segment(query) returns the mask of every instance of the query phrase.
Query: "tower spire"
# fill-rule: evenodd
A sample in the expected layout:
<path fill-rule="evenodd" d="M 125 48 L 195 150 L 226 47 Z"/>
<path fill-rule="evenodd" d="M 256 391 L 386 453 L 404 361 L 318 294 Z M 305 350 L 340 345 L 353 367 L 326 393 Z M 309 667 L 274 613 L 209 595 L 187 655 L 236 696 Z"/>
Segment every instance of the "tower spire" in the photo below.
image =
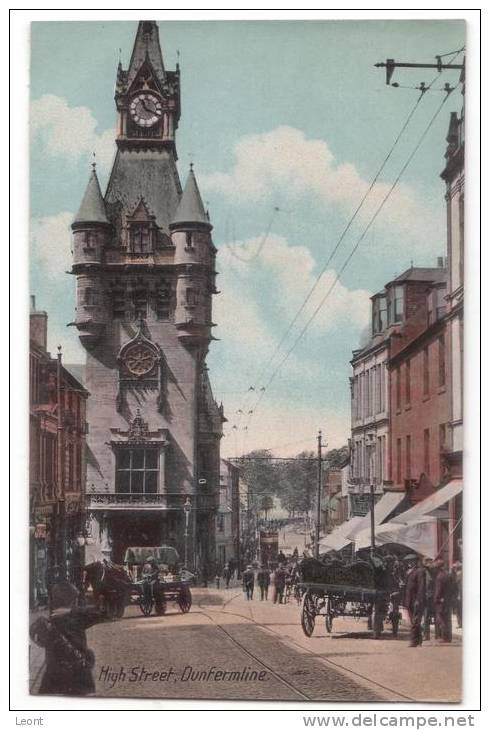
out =
<path fill-rule="evenodd" d="M 95 153 L 92 165 L 92 169 L 86 189 L 78 212 L 74 219 L 74 223 L 100 223 L 109 224 L 108 220 L 103 197 L 101 191 L 96 171 Z"/>
<path fill-rule="evenodd" d="M 201 224 L 209 228 L 210 225 L 198 187 L 193 168 L 193 163 L 191 162 L 188 176 L 180 202 L 170 227 L 179 226 L 183 224 Z"/>
<path fill-rule="evenodd" d="M 160 43 L 158 26 L 156 21 L 139 21 L 138 27 L 128 70 L 127 75 L 127 88 L 130 87 L 142 65 L 146 61 L 150 63 L 155 74 L 159 82 L 163 85 L 165 78 L 165 71 Z"/>

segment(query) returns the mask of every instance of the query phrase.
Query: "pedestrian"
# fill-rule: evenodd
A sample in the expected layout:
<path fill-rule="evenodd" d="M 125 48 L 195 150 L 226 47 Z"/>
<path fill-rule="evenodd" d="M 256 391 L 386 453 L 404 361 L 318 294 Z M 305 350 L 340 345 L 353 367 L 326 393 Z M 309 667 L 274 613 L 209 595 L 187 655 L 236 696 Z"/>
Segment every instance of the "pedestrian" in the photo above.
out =
<path fill-rule="evenodd" d="M 430 641 L 430 627 L 432 622 L 434 622 L 434 574 L 433 561 L 429 558 L 425 558 L 423 564 L 426 576 L 426 601 L 424 613 L 423 632 L 423 637 L 425 641 Z M 436 639 L 438 638 L 437 633 L 437 627 L 435 627 L 436 631 L 435 635 Z"/>
<path fill-rule="evenodd" d="M 215 580 L 216 586 L 217 589 L 221 589 L 220 588 L 221 572 L 219 568 L 218 569 L 216 572 Z"/>
<path fill-rule="evenodd" d="M 268 593 L 270 582 L 270 574 L 268 569 L 263 564 L 257 574 L 257 580 L 260 590 L 260 596 L 261 600 L 268 600 Z"/>
<path fill-rule="evenodd" d="M 226 564 L 223 570 L 223 578 L 225 582 L 225 588 L 228 589 L 229 587 L 231 576 L 231 572 L 230 565 Z"/>
<path fill-rule="evenodd" d="M 462 562 L 456 561 L 453 565 L 451 570 L 454 590 L 453 603 L 453 609 L 456 616 L 458 629 L 462 629 Z"/>
<path fill-rule="evenodd" d="M 79 592 L 74 585 L 66 581 L 62 581 L 53 585 L 51 594 L 49 619 L 41 615 L 30 627 L 30 637 L 34 642 L 45 649 L 45 669 L 38 694 L 53 694 L 79 696 L 86 696 L 96 692 L 92 671 L 95 661 L 94 652 L 87 647 L 86 629 L 105 620 L 105 616 L 97 609 L 78 606 Z"/>
<path fill-rule="evenodd" d="M 406 606 L 409 612 L 411 625 L 410 636 L 410 647 L 416 647 L 422 645 L 422 623 L 424 615 L 426 598 L 426 573 L 419 557 L 410 554 L 405 560 L 409 563 L 410 569 L 408 573 L 405 594 L 405 598 Z"/>
<path fill-rule="evenodd" d="M 452 627 L 451 623 L 452 609 L 452 603 L 454 592 L 454 587 L 452 577 L 446 568 L 442 559 L 438 559 L 433 562 L 435 568 L 434 581 L 434 606 L 436 626 L 436 636 L 439 643 L 450 643 L 452 640 Z"/>
<path fill-rule="evenodd" d="M 245 592 L 247 600 L 253 600 L 254 585 L 255 577 L 252 565 L 248 565 L 242 576 L 243 584 L 243 591 Z"/>
<path fill-rule="evenodd" d="M 283 603 L 283 599 L 285 586 L 285 580 L 286 578 L 285 573 L 280 565 L 273 571 L 271 582 L 273 586 L 273 603 Z"/>

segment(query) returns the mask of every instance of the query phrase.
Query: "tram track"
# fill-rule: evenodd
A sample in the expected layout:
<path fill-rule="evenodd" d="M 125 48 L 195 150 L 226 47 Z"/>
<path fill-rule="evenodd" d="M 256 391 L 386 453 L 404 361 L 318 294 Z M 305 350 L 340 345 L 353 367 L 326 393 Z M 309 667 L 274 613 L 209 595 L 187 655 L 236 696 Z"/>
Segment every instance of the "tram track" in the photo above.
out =
<path fill-rule="evenodd" d="M 392 701 L 393 697 L 410 702 L 417 702 L 416 698 L 384 685 L 361 673 L 346 667 L 324 656 L 318 656 L 317 652 L 313 651 L 289 636 L 285 637 L 279 634 L 268 626 L 256 621 L 250 600 L 247 604 L 249 616 L 236 611 L 225 610 L 227 606 L 243 594 L 237 593 L 225 602 L 218 608 L 213 608 L 209 606 L 203 607 L 203 600 L 197 604 L 201 612 L 210 618 L 207 612 L 214 613 L 224 613 L 250 622 L 270 635 L 287 642 L 289 646 L 306 653 L 326 665 L 347 676 L 361 680 L 373 691 L 380 690 L 391 695 L 391 699 L 386 697 L 385 701 Z M 235 638 L 218 623 L 212 619 L 214 624 L 225 632 L 235 644 L 242 646 Z M 259 658 L 252 654 L 249 650 L 245 649 L 246 653 L 260 663 L 264 663 Z M 282 677 L 282 682 L 294 688 L 295 692 L 299 691 Z M 273 670 L 269 669 L 274 676 L 279 676 Z M 313 698 L 304 695 L 310 702 Z"/>

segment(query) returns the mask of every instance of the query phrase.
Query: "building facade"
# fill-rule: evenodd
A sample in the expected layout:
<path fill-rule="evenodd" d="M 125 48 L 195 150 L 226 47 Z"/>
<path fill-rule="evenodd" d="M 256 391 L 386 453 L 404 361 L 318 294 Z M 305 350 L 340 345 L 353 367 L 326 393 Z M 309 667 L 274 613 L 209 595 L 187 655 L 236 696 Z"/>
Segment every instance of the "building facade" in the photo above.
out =
<path fill-rule="evenodd" d="M 434 307 L 440 306 L 445 292 L 434 285 L 444 281 L 446 273 L 443 264 L 443 259 L 439 259 L 437 268 L 411 268 L 386 285 L 384 289 L 372 297 L 371 323 L 371 336 L 369 342 L 361 349 L 353 352 L 351 386 L 351 422 L 349 496 L 349 517 L 364 516 L 370 509 L 370 486 L 374 486 L 376 500 L 386 491 L 404 491 L 404 484 L 396 479 L 393 466 L 393 436 L 392 432 L 393 410 L 392 389 L 401 393 L 401 380 L 394 384 L 390 362 L 394 347 L 408 326 L 409 332 L 415 317 L 427 318 L 428 290 L 435 292 Z"/>
<path fill-rule="evenodd" d="M 86 409 L 88 393 L 82 385 L 62 364 L 61 352 L 54 359 L 47 350 L 47 336 L 48 318 L 46 312 L 36 310 L 32 296 L 30 319 L 30 423 L 29 493 L 30 497 L 30 607 L 47 603 L 49 582 L 56 578 L 66 577 L 78 583 L 83 556 L 80 540 L 84 530 L 85 514 L 84 508 Z"/>
<path fill-rule="evenodd" d="M 221 458 L 220 467 L 220 487 L 219 504 L 216 519 L 216 558 L 217 568 L 222 570 L 227 564 L 231 564 L 233 568 L 239 565 L 240 559 L 240 506 L 239 483 L 239 468 L 227 460 Z"/>
<path fill-rule="evenodd" d="M 223 414 L 213 397 L 205 360 L 212 337 L 212 297 L 215 292 L 215 250 L 211 235 L 212 227 L 203 205 L 192 166 L 183 192 L 176 166 L 176 133 L 180 116 L 180 70 L 169 71 L 164 65 L 156 22 L 143 20 L 138 27 L 128 70 L 118 64 L 115 99 L 118 116 L 116 154 L 105 195 L 101 191 L 94 168 L 73 225 L 73 267 L 77 288 L 75 325 L 86 352 L 86 385 L 91 394 L 87 417 L 91 427 L 87 440 L 87 504 L 91 559 L 106 555 L 122 563 L 127 547 L 172 544 L 183 557 L 188 540 L 188 567 L 204 569 L 215 560 L 215 516 L 219 499 L 220 459 Z M 187 532 L 184 504 L 192 505 Z"/>
<path fill-rule="evenodd" d="M 450 418 L 446 454 L 447 465 L 452 477 L 462 479 L 463 475 L 463 413 L 464 353 L 464 321 L 463 317 L 464 303 L 464 149 L 465 145 L 464 124 L 464 68 L 462 75 L 463 89 L 463 106 L 460 114 L 453 112 L 450 117 L 445 158 L 445 166 L 441 175 L 446 187 L 448 279 L 447 301 L 448 305 L 447 334 L 449 342 Z M 462 494 L 449 504 L 452 528 L 449 543 L 449 558 L 451 562 L 462 558 Z"/>

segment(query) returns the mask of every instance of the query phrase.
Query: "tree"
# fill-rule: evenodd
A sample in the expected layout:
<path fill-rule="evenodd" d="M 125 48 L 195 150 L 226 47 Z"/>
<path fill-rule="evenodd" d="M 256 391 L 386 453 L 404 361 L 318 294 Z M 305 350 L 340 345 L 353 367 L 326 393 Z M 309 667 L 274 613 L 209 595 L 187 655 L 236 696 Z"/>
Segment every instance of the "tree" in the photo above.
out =
<path fill-rule="evenodd" d="M 335 468 L 339 468 L 343 466 L 349 457 L 349 449 L 348 445 L 345 445 L 340 448 L 331 450 L 326 453 L 326 459 L 329 467 Z"/>

